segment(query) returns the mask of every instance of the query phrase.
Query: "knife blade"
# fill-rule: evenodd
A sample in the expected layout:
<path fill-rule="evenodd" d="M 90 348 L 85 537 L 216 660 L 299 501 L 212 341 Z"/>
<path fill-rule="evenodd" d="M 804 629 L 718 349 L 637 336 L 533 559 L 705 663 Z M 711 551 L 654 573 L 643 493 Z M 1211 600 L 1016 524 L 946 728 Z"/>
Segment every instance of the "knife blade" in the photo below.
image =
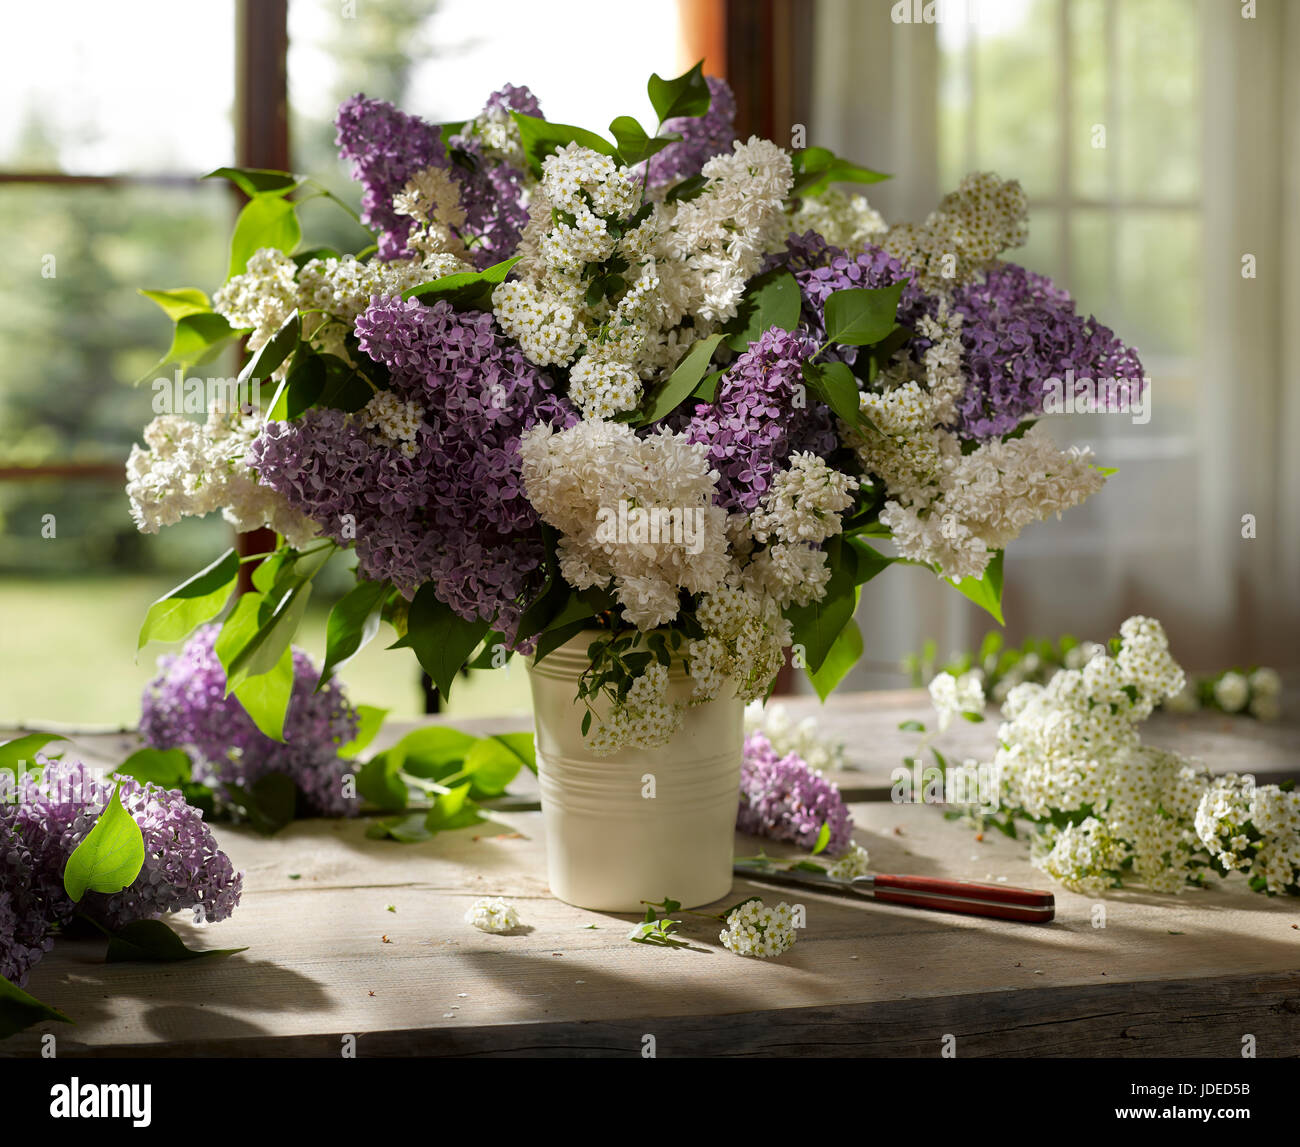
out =
<path fill-rule="evenodd" d="M 887 903 L 1029 923 L 1046 923 L 1053 920 L 1055 912 L 1054 893 L 998 884 L 990 884 L 941 878 L 891 874 L 870 874 L 848 879 L 835 878 L 823 873 L 803 870 L 781 869 L 738 863 L 733 868 L 734 873 L 754 881 L 809 888 L 840 894 L 855 895 Z"/>

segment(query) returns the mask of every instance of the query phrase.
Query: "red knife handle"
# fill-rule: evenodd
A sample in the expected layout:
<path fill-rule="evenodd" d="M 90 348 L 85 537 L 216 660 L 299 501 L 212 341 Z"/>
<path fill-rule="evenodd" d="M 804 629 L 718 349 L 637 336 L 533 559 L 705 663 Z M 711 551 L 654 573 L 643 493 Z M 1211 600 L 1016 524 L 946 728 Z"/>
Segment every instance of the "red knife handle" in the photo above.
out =
<path fill-rule="evenodd" d="M 1054 917 L 1054 897 L 1053 893 L 1009 886 L 909 875 L 876 874 L 873 881 L 872 897 L 879 901 L 935 910 L 961 913 L 1031 923 L 1049 923 Z"/>

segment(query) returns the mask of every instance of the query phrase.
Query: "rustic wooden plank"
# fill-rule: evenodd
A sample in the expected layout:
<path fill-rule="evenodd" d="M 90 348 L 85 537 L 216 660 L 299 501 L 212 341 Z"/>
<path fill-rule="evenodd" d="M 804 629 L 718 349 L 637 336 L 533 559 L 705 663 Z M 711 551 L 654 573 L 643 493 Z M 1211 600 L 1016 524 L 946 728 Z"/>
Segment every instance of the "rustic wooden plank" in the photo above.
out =
<path fill-rule="evenodd" d="M 937 1033 L 954 1032 L 968 1054 L 1131 1053 L 1136 1033 L 1145 1054 L 1221 1052 L 1233 1032 L 1257 1034 L 1261 1055 L 1297 1053 L 1283 1038 L 1300 1010 L 1300 919 L 1294 902 L 1254 896 L 1239 883 L 1175 898 L 1126 892 L 1099 900 L 1058 891 L 1058 922 L 1045 928 L 931 913 L 737 881 L 733 900 L 754 892 L 807 905 L 808 927 L 793 951 L 777 961 L 742 961 L 720 948 L 715 922 L 685 916 L 690 950 L 672 951 L 631 944 L 624 938 L 631 918 L 583 911 L 557 902 L 546 892 L 540 816 L 526 812 L 414 846 L 368 841 L 361 822 L 300 821 L 269 840 L 223 824 L 217 835 L 247 879 L 244 902 L 231 920 L 202 928 L 176 924 L 193 944 L 251 948 L 228 960 L 169 966 L 102 964 L 102 942 L 65 941 L 32 972 L 30 990 L 77 1019 L 78 1027 L 44 1026 L 0 1044 L 0 1054 L 34 1054 L 41 1031 L 54 1031 L 63 1057 L 130 1048 L 133 1054 L 336 1054 L 340 1034 L 359 1035 L 363 1054 L 623 1053 L 645 1034 L 664 1033 L 661 1054 L 786 1054 L 929 1055 Z M 859 835 L 879 869 L 1043 885 L 1029 865 L 1023 843 L 993 834 L 981 841 L 928 806 L 854 805 Z M 528 930 L 513 936 L 487 936 L 463 924 L 465 906 L 486 894 L 505 894 L 517 903 Z M 1106 905 L 1105 928 L 1093 927 L 1097 903 Z M 741 839 L 737 849 L 752 853 L 759 842 Z"/>

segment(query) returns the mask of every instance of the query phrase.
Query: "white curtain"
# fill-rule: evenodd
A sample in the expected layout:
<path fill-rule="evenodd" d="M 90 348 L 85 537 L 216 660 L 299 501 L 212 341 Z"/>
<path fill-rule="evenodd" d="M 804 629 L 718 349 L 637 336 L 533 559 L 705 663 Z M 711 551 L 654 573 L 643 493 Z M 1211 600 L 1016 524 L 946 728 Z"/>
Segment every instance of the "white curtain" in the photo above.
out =
<path fill-rule="evenodd" d="M 1253 18 L 1244 20 L 1238 0 L 1203 0 L 1201 7 L 1203 158 L 1202 199 L 1203 339 L 1194 379 L 1194 411 L 1161 418 L 1158 371 L 1153 371 L 1154 413 L 1150 426 L 1124 428 L 1066 421 L 1053 427 L 1063 441 L 1091 440 L 1102 460 L 1122 471 L 1094 501 L 1055 522 L 1032 527 L 1008 552 L 1005 604 L 1008 637 L 1075 635 L 1102 640 L 1133 612 L 1150 613 L 1165 622 L 1177 655 L 1190 667 L 1215 668 L 1258 662 L 1284 667 L 1300 665 L 1300 452 L 1300 250 L 1300 3 L 1259 0 Z M 816 0 L 814 108 L 808 139 L 894 175 L 868 190 L 870 201 L 890 219 L 922 219 L 939 199 L 937 120 L 939 53 L 935 24 L 893 22 L 889 0 Z M 858 619 L 866 640 L 865 660 L 845 685 L 864 689 L 899 682 L 893 668 L 902 655 L 934 637 L 941 655 L 975 644 L 994 622 L 922 570 L 894 567 L 864 588 Z M 1257 278 L 1241 278 L 1244 254 L 1256 255 Z M 1255 515 L 1256 538 L 1241 537 L 1243 514 Z M 1123 337 L 1124 313 L 1100 316 Z"/>

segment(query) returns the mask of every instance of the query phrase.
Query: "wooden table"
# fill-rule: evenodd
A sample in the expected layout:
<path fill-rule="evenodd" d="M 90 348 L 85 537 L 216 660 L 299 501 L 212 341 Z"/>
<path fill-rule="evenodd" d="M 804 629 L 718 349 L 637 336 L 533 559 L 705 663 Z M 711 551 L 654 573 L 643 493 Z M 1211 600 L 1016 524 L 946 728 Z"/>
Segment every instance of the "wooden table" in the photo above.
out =
<path fill-rule="evenodd" d="M 304 821 L 271 838 L 219 824 L 217 838 L 246 875 L 243 902 L 230 921 L 199 928 L 180 916 L 172 924 L 195 947 L 249 947 L 242 956 L 174 965 L 103 964 L 103 942 L 62 940 L 32 973 L 29 990 L 75 1019 L 78 1026 L 42 1025 L 0 1044 L 0 1055 L 36 1055 L 42 1032 L 55 1032 L 59 1056 L 338 1056 L 346 1036 L 355 1036 L 358 1055 L 506 1055 L 639 1056 L 651 1035 L 657 1055 L 937 1057 L 950 1035 L 958 1056 L 1238 1057 L 1243 1035 L 1254 1035 L 1259 1057 L 1300 1055 L 1300 903 L 1248 893 L 1239 877 L 1214 890 L 1163 898 L 1134 891 L 1093 899 L 1056 888 L 1058 918 L 1049 926 L 1028 926 L 912 910 L 736 880 L 732 901 L 755 893 L 806 905 L 807 927 L 794 949 L 776 961 L 740 960 L 718 944 L 716 922 L 684 916 L 689 949 L 665 950 L 628 942 L 632 918 L 570 908 L 547 893 L 540 813 L 497 812 L 501 822 L 451 833 L 419 846 L 369 841 L 360 821 Z M 888 802 L 889 772 L 915 740 L 897 731 L 899 720 L 927 717 L 923 694 L 904 692 L 788 702 L 792 716 L 821 712 L 826 730 L 847 739 L 850 770 L 839 775 L 874 869 L 1048 886 L 1028 862 L 1025 843 L 946 822 L 937 808 Z M 1203 714 L 1185 718 L 1158 715 L 1145 727 L 1149 742 L 1201 753 L 1214 766 L 1255 772 L 1259 779 L 1300 769 L 1297 728 Z M 484 935 L 462 921 L 467 904 L 484 895 L 504 895 L 517 905 L 527 931 L 511 936 Z M 943 742 L 951 758 L 991 754 L 997 722 L 955 728 Z M 134 747 L 129 735 L 79 737 L 73 755 L 114 763 Z M 523 718 L 458 723 L 473 732 L 527 727 Z M 537 791 L 531 774 L 511 787 L 527 800 Z M 737 851 L 752 855 L 762 843 L 739 837 Z"/>

